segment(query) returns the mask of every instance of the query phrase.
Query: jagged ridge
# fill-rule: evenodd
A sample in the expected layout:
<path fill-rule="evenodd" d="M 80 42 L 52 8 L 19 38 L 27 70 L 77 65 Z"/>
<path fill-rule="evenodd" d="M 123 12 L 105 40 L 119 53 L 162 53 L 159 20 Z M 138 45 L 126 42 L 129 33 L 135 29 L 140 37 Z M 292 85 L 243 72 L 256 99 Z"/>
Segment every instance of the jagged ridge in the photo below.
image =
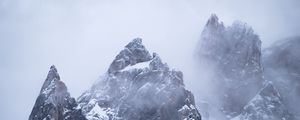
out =
<path fill-rule="evenodd" d="M 272 83 L 267 83 L 264 88 L 262 88 L 256 96 L 243 108 L 243 111 L 240 115 L 233 119 L 231 120 L 293 120 L 293 116 L 289 113 L 287 108 L 286 108 L 278 91 L 273 85 Z"/>
<path fill-rule="evenodd" d="M 63 82 L 60 79 L 59 75 L 55 66 L 50 66 L 50 70 L 44 83 L 42 87 L 39 95 L 36 101 L 32 111 L 29 117 L 29 120 L 85 120 L 85 118 L 82 114 L 80 109 L 74 109 L 77 105 L 75 99 L 71 97 L 67 90 L 67 88 Z"/>
<path fill-rule="evenodd" d="M 189 119 L 200 120 L 201 116 L 195 106 L 193 95 L 191 92 L 184 89 L 183 79 L 183 75 L 180 71 L 170 70 L 167 64 L 163 63 L 158 55 L 155 53 L 151 56 L 142 44 L 142 40 L 138 37 L 124 47 L 126 48 L 120 52 L 110 66 L 107 73 L 95 84 L 93 85 L 91 89 L 87 91 L 78 98 L 79 104 L 87 118 L 91 120 L 104 120 L 111 119 L 134 120 L 177 120 Z M 140 65 L 144 63 L 144 66 Z"/>
<path fill-rule="evenodd" d="M 221 108 L 224 113 L 229 115 L 234 116 L 238 115 L 241 111 L 243 107 L 257 93 L 262 86 L 263 80 L 262 76 L 261 55 L 261 41 L 258 36 L 254 33 L 252 28 L 245 23 L 238 21 L 233 22 L 232 26 L 225 27 L 223 23 L 219 22 L 219 18 L 213 13 L 207 22 L 207 23 L 203 31 L 202 30 L 201 38 L 198 45 L 196 53 L 199 62 L 210 66 L 213 70 L 214 76 L 213 81 L 218 89 L 216 93 L 221 101 Z"/>

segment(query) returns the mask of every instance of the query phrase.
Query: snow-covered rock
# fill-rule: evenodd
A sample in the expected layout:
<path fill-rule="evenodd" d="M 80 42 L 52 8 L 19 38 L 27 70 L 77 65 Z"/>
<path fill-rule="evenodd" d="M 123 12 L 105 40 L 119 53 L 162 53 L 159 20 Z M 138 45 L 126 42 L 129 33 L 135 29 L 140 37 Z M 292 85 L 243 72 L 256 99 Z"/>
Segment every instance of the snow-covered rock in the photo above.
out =
<path fill-rule="evenodd" d="M 300 107 L 296 107 L 296 106 L 300 106 L 299 102 L 300 100 L 300 51 L 299 53 L 300 45 L 300 37 L 292 37 L 294 38 L 290 38 L 283 40 L 277 42 L 272 45 L 264 50 L 263 51 L 263 58 L 262 58 L 264 69 L 264 75 L 266 79 L 273 82 L 274 84 L 278 89 L 280 94 L 281 94 L 284 101 L 283 101 L 287 106 L 292 113 L 300 119 Z"/>
<path fill-rule="evenodd" d="M 110 66 L 108 72 L 110 73 L 115 72 L 119 70 L 121 70 L 130 65 L 132 66 L 138 63 L 148 61 L 151 59 L 151 55 L 150 54 L 145 48 L 142 44 L 142 39 L 138 38 L 135 39 L 127 45 L 126 44 L 125 49 L 120 52 L 116 57 L 113 62 Z"/>
<path fill-rule="evenodd" d="M 252 28 L 245 23 L 239 21 L 235 21 L 231 26 L 225 27 L 223 23 L 219 21 L 218 17 L 213 13 L 207 22 L 207 23 L 202 33 L 196 52 L 197 59 L 200 64 L 204 64 L 206 66 L 204 69 L 208 66 L 212 68 L 213 76 L 213 83 L 217 86 L 216 88 L 218 89 L 216 95 L 218 95 L 221 102 L 221 108 L 223 112 L 232 116 L 238 115 L 241 111 L 243 107 L 249 100 L 253 98 L 257 92 L 261 89 L 263 81 L 262 73 L 261 58 L 261 41 L 258 35 L 255 34 Z"/>
<path fill-rule="evenodd" d="M 92 99 L 88 104 L 88 106 L 92 107 L 92 109 L 86 114 L 86 118 L 89 120 L 99 120 L 97 119 L 105 120 L 109 120 L 109 118 L 105 110 L 99 107 L 98 103 L 97 105 L 97 101 L 96 99 Z"/>
<path fill-rule="evenodd" d="M 272 83 L 267 83 L 265 87 L 261 89 L 257 95 L 243 108 L 243 112 L 238 116 L 232 119 L 233 120 L 292 120 L 294 119 L 292 115 L 288 112 L 288 110 L 284 104 L 280 95 L 277 89 L 276 90 Z"/>
<path fill-rule="evenodd" d="M 159 56 L 155 53 L 152 55 L 146 50 L 139 37 L 128 44 L 116 57 L 111 64 L 107 72 L 88 90 L 78 98 L 79 105 L 89 120 L 106 120 L 107 118 L 117 120 L 201 120 L 201 116 L 195 106 L 194 98 L 192 93 L 184 88 L 182 72 L 173 70 L 170 69 L 167 64 L 162 62 Z"/>
<path fill-rule="evenodd" d="M 42 87 L 39 95 L 36 101 L 32 111 L 30 115 L 29 120 L 85 120 L 85 118 L 82 113 L 80 109 L 75 109 L 77 105 L 75 99 L 71 97 L 67 90 L 67 88 L 63 82 L 60 79 L 59 75 L 55 66 L 51 66 L 50 70 L 46 79 Z"/>

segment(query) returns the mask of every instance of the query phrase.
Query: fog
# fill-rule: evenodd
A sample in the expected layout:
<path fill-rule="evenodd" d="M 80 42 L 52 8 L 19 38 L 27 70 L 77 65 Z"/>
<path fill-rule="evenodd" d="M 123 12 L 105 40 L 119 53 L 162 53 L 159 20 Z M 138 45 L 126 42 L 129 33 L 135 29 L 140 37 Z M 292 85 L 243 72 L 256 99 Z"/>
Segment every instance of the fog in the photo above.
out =
<path fill-rule="evenodd" d="M 113 59 L 124 46 L 134 38 L 138 37 L 143 38 L 143 43 L 149 51 L 158 53 L 164 62 L 167 62 L 171 68 L 177 69 L 183 71 L 184 79 L 188 89 L 191 89 L 194 94 L 199 90 L 207 90 L 210 88 L 198 88 L 196 84 L 206 84 L 198 80 L 196 81 L 193 75 L 193 65 L 189 63 L 193 57 L 194 51 L 202 30 L 211 13 L 216 13 L 225 24 L 229 25 L 235 20 L 240 20 L 248 23 L 261 38 L 263 47 L 267 47 L 272 43 L 279 39 L 300 34 L 300 25 L 298 22 L 300 19 L 300 1 L 296 0 L 249 0 L 245 1 L 233 0 L 134 0 L 127 1 L 123 0 L 87 0 L 83 1 L 79 0 L 0 0 L 0 74 L 1 78 L 0 83 L 0 93 L 1 97 L 0 102 L 1 109 L 0 113 L 1 119 L 23 120 L 28 118 L 37 97 L 51 65 L 54 64 L 57 68 L 61 78 L 66 84 L 72 96 L 77 97 L 84 91 L 90 87 L 96 79 L 106 71 Z M 203 72 L 203 77 L 210 75 L 207 73 Z"/>

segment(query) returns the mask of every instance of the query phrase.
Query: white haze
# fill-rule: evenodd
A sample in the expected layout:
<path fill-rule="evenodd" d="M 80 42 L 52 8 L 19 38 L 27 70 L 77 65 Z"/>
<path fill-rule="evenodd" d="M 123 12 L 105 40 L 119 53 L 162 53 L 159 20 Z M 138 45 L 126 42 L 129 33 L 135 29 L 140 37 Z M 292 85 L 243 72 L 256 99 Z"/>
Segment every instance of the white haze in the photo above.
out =
<path fill-rule="evenodd" d="M 300 24 L 298 23 L 300 19 L 300 2 L 296 0 L 250 0 L 246 1 L 234 0 L 0 0 L 0 74 L 1 78 L 0 83 L 0 104 L 1 108 L 0 115 L 1 119 L 6 120 L 23 120 L 28 118 L 42 84 L 45 79 L 51 64 L 55 64 L 61 77 L 61 80 L 65 82 L 72 96 L 77 97 L 85 90 L 88 89 L 95 80 L 106 71 L 110 63 L 118 52 L 130 41 L 135 37 L 139 37 L 143 38 L 143 43 L 150 52 L 157 52 L 161 57 L 163 61 L 168 63 L 170 67 L 183 71 L 186 85 L 197 97 L 201 97 L 200 93 L 210 94 L 209 87 L 205 88 L 204 83 L 194 76 L 191 61 L 195 47 L 204 26 L 211 13 L 216 13 L 225 24 L 229 25 L 235 20 L 241 20 L 247 22 L 261 38 L 263 42 L 263 46 L 267 46 L 276 40 L 290 36 L 299 35 L 300 31 Z M 210 75 L 203 70 L 200 78 L 204 79 Z"/>

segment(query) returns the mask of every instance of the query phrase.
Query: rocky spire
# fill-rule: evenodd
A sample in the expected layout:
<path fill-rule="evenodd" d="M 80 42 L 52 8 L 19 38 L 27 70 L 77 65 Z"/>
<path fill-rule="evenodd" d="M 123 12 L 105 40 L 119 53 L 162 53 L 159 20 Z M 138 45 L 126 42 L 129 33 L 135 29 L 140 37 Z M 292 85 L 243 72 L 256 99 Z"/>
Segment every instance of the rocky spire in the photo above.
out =
<path fill-rule="evenodd" d="M 117 55 L 111 64 L 109 68 L 108 72 L 111 73 L 121 70 L 130 65 L 134 65 L 138 63 L 148 61 L 152 59 L 151 55 L 150 54 L 146 49 L 142 43 L 142 39 L 140 38 L 136 38 L 131 41 L 131 42 L 127 44 L 123 50 Z"/>
<path fill-rule="evenodd" d="M 60 79 L 60 77 L 55 66 L 53 65 L 51 66 L 46 79 L 41 89 L 40 93 L 42 93 L 51 83 L 52 82 L 61 80 Z"/>
<path fill-rule="evenodd" d="M 200 63 L 204 63 L 204 66 L 212 68 L 212 73 L 214 73 L 212 80 L 216 86 L 217 90 L 220 95 L 222 107 L 222 111 L 233 116 L 238 115 L 240 111 L 247 102 L 259 91 L 262 86 L 263 80 L 262 76 L 261 55 L 261 41 L 259 37 L 253 32 L 252 28 L 245 23 L 237 21 L 230 26 L 224 27 L 223 23 L 219 21 L 218 17 L 214 13 L 209 19 L 201 35 L 201 38 L 198 45 L 196 49 L 197 53 L 196 52 L 197 59 Z M 244 96 L 241 98 L 240 96 Z"/>
<path fill-rule="evenodd" d="M 30 115 L 29 120 L 59 120 L 85 120 L 85 117 L 81 114 L 81 110 L 74 108 L 78 105 L 77 104 L 74 98 L 70 97 L 70 95 L 65 84 L 61 81 L 58 73 L 57 70 L 54 65 L 52 65 L 45 81 L 42 87 L 39 95 L 36 101 L 32 111 Z"/>
<path fill-rule="evenodd" d="M 145 48 L 140 38 L 137 38 L 124 47 L 126 48 L 120 52 L 110 66 L 108 73 L 101 77 L 99 81 L 94 84 L 93 87 L 81 95 L 78 99 L 79 104 L 87 118 L 91 120 L 98 119 L 102 119 L 107 120 L 111 119 L 134 120 L 190 120 L 201 120 L 201 116 L 195 106 L 194 98 L 192 93 L 184 88 L 182 71 L 170 70 L 168 65 L 162 61 L 160 57 L 154 52 L 152 57 L 149 52 Z"/>
<path fill-rule="evenodd" d="M 205 27 L 208 28 L 214 28 L 215 29 L 220 28 L 224 28 L 223 22 L 219 22 L 219 19 L 216 14 L 211 14 L 211 15 L 207 22 Z"/>

